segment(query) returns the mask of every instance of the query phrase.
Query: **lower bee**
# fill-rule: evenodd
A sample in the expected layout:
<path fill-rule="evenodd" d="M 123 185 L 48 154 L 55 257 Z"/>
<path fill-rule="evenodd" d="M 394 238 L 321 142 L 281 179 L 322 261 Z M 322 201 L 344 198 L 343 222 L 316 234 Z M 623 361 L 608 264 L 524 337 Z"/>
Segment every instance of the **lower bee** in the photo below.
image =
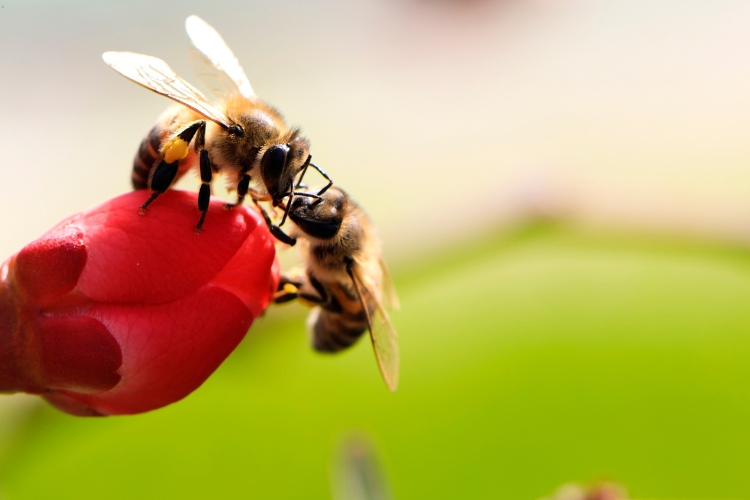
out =
<path fill-rule="evenodd" d="M 386 312 L 386 307 L 397 307 L 397 299 L 380 248 L 380 241 L 375 228 L 363 210 L 343 190 L 332 188 L 321 195 L 320 199 L 297 197 L 293 199 L 289 208 L 289 217 L 296 226 L 295 234 L 305 266 L 305 274 L 283 278 L 275 302 L 280 303 L 298 298 L 315 307 L 308 319 L 313 348 L 322 352 L 337 352 L 353 345 L 369 329 L 377 361 L 386 384 L 394 392 L 398 383 L 399 356 L 396 332 Z"/>

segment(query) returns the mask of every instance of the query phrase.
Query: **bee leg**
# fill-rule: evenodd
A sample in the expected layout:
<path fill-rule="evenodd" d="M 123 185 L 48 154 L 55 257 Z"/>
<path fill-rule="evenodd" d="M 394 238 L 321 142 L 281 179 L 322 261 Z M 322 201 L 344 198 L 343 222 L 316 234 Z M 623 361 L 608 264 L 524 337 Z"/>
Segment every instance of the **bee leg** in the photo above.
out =
<path fill-rule="evenodd" d="M 279 290 L 274 296 L 272 300 L 274 304 L 281 304 L 293 301 L 299 297 L 298 293 L 296 291 L 292 285 L 288 285 L 289 289 Z"/>
<path fill-rule="evenodd" d="M 205 128 L 206 124 L 205 120 L 199 120 L 190 123 L 186 126 L 174 136 L 162 144 L 159 151 L 163 162 L 170 164 L 174 163 L 178 163 L 187 157 L 189 153 L 189 144 L 195 138 L 194 148 L 196 152 L 203 148 Z"/>
<path fill-rule="evenodd" d="M 175 178 L 178 171 L 179 161 L 171 163 L 162 160 L 157 166 L 152 169 L 149 179 L 149 188 L 153 191 L 151 196 L 140 208 L 139 214 L 144 215 L 150 204 L 170 187 Z"/>
<path fill-rule="evenodd" d="M 140 215 L 145 215 L 149 205 L 162 193 L 159 192 L 153 192 L 150 198 L 140 207 L 139 212 Z"/>
<path fill-rule="evenodd" d="M 301 191 L 295 191 L 294 194 L 296 196 L 301 196 L 306 197 L 313 198 L 319 201 L 323 198 L 317 194 Z"/>
<path fill-rule="evenodd" d="M 285 273 L 280 274 L 280 280 L 276 291 L 282 291 L 289 283 L 297 288 L 303 287 L 305 283 L 301 277 L 295 277 Z"/>
<path fill-rule="evenodd" d="M 211 164 L 208 152 L 205 148 L 205 136 L 206 124 L 205 120 L 198 120 L 188 127 L 191 132 L 188 141 L 195 135 L 194 148 L 199 156 L 199 160 L 200 174 L 202 183 L 199 191 L 198 202 L 198 207 L 201 212 L 200 218 L 195 228 L 195 233 L 199 234 L 202 229 L 207 213 L 209 207 L 211 192 L 210 184 L 212 179 L 213 168 Z"/>
<path fill-rule="evenodd" d="M 249 185 L 251 178 L 251 176 L 247 174 L 244 174 L 237 186 L 237 191 L 238 195 L 237 202 L 233 204 L 228 203 L 224 205 L 224 209 L 230 209 L 242 204 L 247 193 L 249 189 Z"/>
<path fill-rule="evenodd" d="M 314 198 L 319 201 L 323 199 L 318 195 L 302 191 L 294 191 L 292 192 L 284 193 L 281 198 L 289 196 L 290 199 L 285 208 L 284 214 L 280 223 L 278 227 L 283 226 L 287 218 L 291 208 L 292 204 L 293 196 L 301 196 Z"/>
<path fill-rule="evenodd" d="M 301 172 L 296 188 L 298 188 L 302 185 L 302 181 L 305 175 L 310 164 L 310 163 L 312 156 L 310 155 L 309 154 L 305 162 L 300 168 L 297 172 Z"/>
<path fill-rule="evenodd" d="M 200 218 L 195 228 L 195 233 L 199 235 L 202 228 L 202 226 L 205 220 L 209 205 L 211 193 L 210 188 L 210 184 L 202 184 L 199 192 L 198 203 L 198 207 L 201 212 Z"/>
<path fill-rule="evenodd" d="M 284 211 L 284 214 L 280 223 L 279 226 L 283 226 L 287 218 L 290 211 L 292 205 L 293 197 L 294 193 L 290 193 L 283 195 L 285 196 L 289 196 L 289 199 Z"/>
<path fill-rule="evenodd" d="M 162 158 L 160 162 L 150 170 L 147 186 L 152 190 L 152 195 L 140 208 L 140 214 L 143 215 L 147 210 L 149 205 L 161 194 L 167 191 L 174 181 L 177 175 L 179 164 L 189 154 L 189 144 L 198 133 L 202 140 L 205 129 L 205 120 L 199 120 L 189 124 L 173 137 L 160 146 L 159 152 Z"/>
<path fill-rule="evenodd" d="M 328 175 L 328 174 L 315 164 L 311 162 L 312 155 L 308 155 L 308 157 L 303 165 L 300 169 L 301 174 L 295 189 L 299 188 L 303 186 L 302 182 L 305 175 L 307 171 L 309 166 L 311 166 L 319 172 L 329 183 L 316 194 L 319 196 L 329 189 L 333 184 L 332 179 Z"/>
<path fill-rule="evenodd" d="M 293 246 L 296 244 L 296 238 L 292 237 L 288 235 L 281 229 L 273 223 L 270 217 L 265 210 L 259 203 L 257 199 L 253 199 L 256 205 L 264 219 L 272 235 L 280 241 L 288 245 Z"/>
<path fill-rule="evenodd" d="M 211 194 L 210 183 L 212 179 L 212 171 L 208 153 L 205 149 L 201 149 L 200 154 L 200 170 L 202 183 L 200 189 L 198 199 L 198 209 L 202 212 L 198 223 L 195 227 L 197 235 L 202 229 L 209 206 L 210 198 Z"/>
<path fill-rule="evenodd" d="M 293 247 L 296 243 L 296 238 L 292 237 L 288 235 L 282 230 L 278 226 L 270 225 L 269 229 L 273 236 L 283 243 Z"/>
<path fill-rule="evenodd" d="M 320 305 L 325 306 L 330 302 L 330 298 L 326 290 L 320 282 L 310 273 L 308 273 L 308 278 L 309 282 L 318 294 L 317 296 L 312 294 L 304 293 L 300 293 L 299 296 L 303 299 L 309 302 Z"/>
<path fill-rule="evenodd" d="M 305 283 L 286 274 L 281 274 L 280 279 L 279 286 L 274 296 L 273 301 L 276 304 L 282 304 L 297 299 L 299 296 L 299 290 Z"/>
<path fill-rule="evenodd" d="M 311 166 L 317 170 L 328 182 L 328 184 L 319 191 L 318 191 L 317 195 L 320 196 L 326 191 L 333 185 L 333 181 L 332 180 L 328 175 L 328 174 L 315 164 L 311 163 Z"/>
<path fill-rule="evenodd" d="M 282 194 L 280 198 L 288 197 L 292 195 L 297 196 L 301 196 L 313 198 L 317 200 L 322 200 L 323 198 L 317 194 L 311 193 L 304 191 L 295 191 L 293 192 L 287 192 Z"/>

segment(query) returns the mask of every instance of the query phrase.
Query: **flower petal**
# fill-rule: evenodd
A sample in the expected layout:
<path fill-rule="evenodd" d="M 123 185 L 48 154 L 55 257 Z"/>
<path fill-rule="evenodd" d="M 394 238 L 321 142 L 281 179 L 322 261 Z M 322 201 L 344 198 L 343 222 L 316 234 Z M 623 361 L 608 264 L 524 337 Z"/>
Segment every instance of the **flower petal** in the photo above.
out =
<path fill-rule="evenodd" d="M 39 375 L 44 386 L 50 389 L 65 389 L 80 392 L 94 392 L 110 389 L 120 382 L 122 376 L 117 372 L 122 363 L 122 352 L 117 341 L 101 322 L 89 317 L 80 316 L 76 317 L 45 317 L 39 322 L 33 344 L 39 347 Z"/>
<path fill-rule="evenodd" d="M 2 269 L 0 287 L 0 390 L 35 392 L 63 411 L 76 415 L 104 415 L 138 413 L 158 408 L 179 400 L 200 386 L 241 341 L 251 324 L 270 302 L 279 280 L 279 264 L 275 254 L 275 241 L 258 213 L 241 206 L 227 212 L 220 201 L 212 199 L 203 232 L 196 236 L 193 225 L 199 218 L 195 193 L 170 191 L 162 195 L 144 217 L 138 213 L 149 193 L 135 190 L 88 211 L 68 218 L 6 262 Z"/>
<path fill-rule="evenodd" d="M 256 317 L 266 308 L 278 285 L 279 275 L 279 268 L 275 250 L 275 240 L 268 231 L 257 231 L 254 237 L 247 239 L 244 244 L 220 272 L 212 279 L 211 283 L 237 296 Z"/>
<path fill-rule="evenodd" d="M 84 231 L 89 257 L 78 285 L 80 291 L 97 302 L 164 303 L 189 295 L 211 280 L 239 250 L 262 222 L 259 214 L 241 207 L 230 211 L 223 209 L 223 203 L 212 199 L 203 232 L 196 236 L 194 227 L 199 217 L 194 193 L 171 190 L 162 195 L 144 216 L 139 215 L 139 207 L 148 197 L 148 192 L 137 191 L 115 198 L 87 212 L 72 224 Z"/>
<path fill-rule="evenodd" d="M 18 285 L 22 301 L 41 308 L 49 304 L 59 297 L 72 290 L 75 286 L 87 261 L 87 254 L 83 239 L 83 232 L 71 226 L 43 237 L 33 242 L 22 249 L 15 258 L 12 277 Z"/>
<path fill-rule="evenodd" d="M 197 292 L 183 299 L 163 304 L 149 305 L 95 304 L 85 314 L 100 321 L 119 342 L 123 353 L 123 362 L 119 372 L 122 376 L 122 382 L 109 391 L 96 394 L 67 394 L 74 399 L 90 406 L 103 414 L 137 413 L 154 409 L 179 400 L 200 386 L 241 341 L 255 317 L 237 297 L 215 286 L 206 285 Z"/>

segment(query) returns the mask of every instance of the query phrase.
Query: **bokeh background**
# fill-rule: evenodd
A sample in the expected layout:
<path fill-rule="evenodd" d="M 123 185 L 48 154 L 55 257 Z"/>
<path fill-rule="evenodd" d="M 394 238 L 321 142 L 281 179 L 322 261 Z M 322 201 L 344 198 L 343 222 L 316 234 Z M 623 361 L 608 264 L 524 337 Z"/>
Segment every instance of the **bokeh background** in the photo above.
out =
<path fill-rule="evenodd" d="M 218 29 L 244 65 L 255 90 L 312 138 L 314 159 L 365 207 L 379 227 L 403 306 L 393 319 L 401 335 L 402 383 L 395 396 L 385 390 L 366 342 L 335 358 L 313 354 L 306 344 L 303 309 L 293 304 L 271 311 L 254 325 L 246 340 L 206 384 L 182 402 L 142 416 L 78 420 L 26 396 L 0 398 L 0 497 L 5 498 L 206 498 L 332 498 L 332 468 L 341 438 L 353 429 L 371 436 L 396 498 L 540 498 L 564 482 L 614 480 L 625 484 L 634 498 L 750 498 L 750 252 L 750 3 L 738 1 L 373 0 L 158 2 L 0 0 L 1 256 L 10 255 L 64 217 L 128 190 L 131 159 L 139 142 L 168 101 L 125 80 L 100 61 L 104 50 L 130 50 L 160 57 L 191 82 L 202 82 L 192 62 L 183 19 L 196 13 Z"/>

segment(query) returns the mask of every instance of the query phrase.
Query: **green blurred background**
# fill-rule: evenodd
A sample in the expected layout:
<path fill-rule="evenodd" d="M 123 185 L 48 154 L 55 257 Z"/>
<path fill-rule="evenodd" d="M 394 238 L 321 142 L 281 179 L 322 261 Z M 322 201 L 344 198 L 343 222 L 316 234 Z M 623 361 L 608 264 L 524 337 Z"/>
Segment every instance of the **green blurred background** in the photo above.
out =
<path fill-rule="evenodd" d="M 4 146 L 0 206 L 4 215 L 3 255 L 9 255 L 63 217 L 127 190 L 130 160 L 140 139 L 167 102 L 113 74 L 99 58 L 103 50 L 129 50 L 159 56 L 194 82 L 183 18 L 198 13 L 223 34 L 246 68 L 255 89 L 310 135 L 316 160 L 362 203 L 379 226 L 403 308 L 394 316 L 402 348 L 401 386 L 395 395 L 385 390 L 366 342 L 337 358 L 314 354 L 307 345 L 302 307 L 291 305 L 270 310 L 216 374 L 184 401 L 142 416 L 77 420 L 25 396 L 0 398 L 0 496 L 10 498 L 331 498 L 332 465 L 343 435 L 355 429 L 368 434 L 377 448 L 396 498 L 541 498 L 568 481 L 616 480 L 626 485 L 633 498 L 750 498 L 750 342 L 749 163 L 750 99 L 750 6 L 745 2 L 653 2 L 384 0 L 179 3 L 3 0 L 0 10 L 0 136 Z"/>

